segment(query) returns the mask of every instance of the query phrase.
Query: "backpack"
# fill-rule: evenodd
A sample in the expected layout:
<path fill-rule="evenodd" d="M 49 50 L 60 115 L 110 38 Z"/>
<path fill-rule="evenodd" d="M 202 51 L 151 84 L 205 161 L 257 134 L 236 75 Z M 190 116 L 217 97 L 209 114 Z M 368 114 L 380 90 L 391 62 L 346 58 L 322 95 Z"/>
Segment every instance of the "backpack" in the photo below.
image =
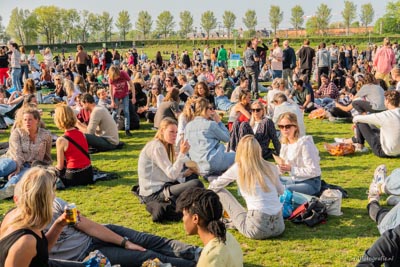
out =
<path fill-rule="evenodd" d="M 303 223 L 310 227 L 312 227 L 316 225 L 321 223 L 325 223 L 328 215 L 326 207 L 321 201 L 316 198 L 312 198 L 310 201 L 305 203 L 301 205 L 295 210 L 294 210 L 292 214 L 288 219 L 289 220 L 295 223 Z"/>

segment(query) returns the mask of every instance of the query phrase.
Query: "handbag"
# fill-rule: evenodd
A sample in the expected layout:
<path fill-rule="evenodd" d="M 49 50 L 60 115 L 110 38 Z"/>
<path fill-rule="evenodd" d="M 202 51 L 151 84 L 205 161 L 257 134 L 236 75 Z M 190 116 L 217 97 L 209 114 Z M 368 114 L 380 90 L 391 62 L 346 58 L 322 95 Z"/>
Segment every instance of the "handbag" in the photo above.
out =
<path fill-rule="evenodd" d="M 342 193 L 340 190 L 336 189 L 325 189 L 320 197 L 320 201 L 325 204 L 326 208 L 327 206 L 327 211 L 328 215 L 340 216 L 344 213 L 341 212 L 342 197 Z"/>
<path fill-rule="evenodd" d="M 331 143 L 333 144 L 324 143 L 324 147 L 330 155 L 337 156 L 345 156 L 343 155 L 353 154 L 355 151 L 355 146 L 354 148 L 353 144 L 345 143 Z"/>

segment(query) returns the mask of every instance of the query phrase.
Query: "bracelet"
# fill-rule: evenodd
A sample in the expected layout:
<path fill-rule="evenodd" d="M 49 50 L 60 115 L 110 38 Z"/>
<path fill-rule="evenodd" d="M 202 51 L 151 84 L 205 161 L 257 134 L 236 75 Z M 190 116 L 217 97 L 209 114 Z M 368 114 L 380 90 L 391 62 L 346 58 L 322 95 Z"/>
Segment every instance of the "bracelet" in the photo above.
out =
<path fill-rule="evenodd" d="M 127 240 L 128 242 L 129 240 L 129 238 L 125 236 L 124 238 L 123 236 L 123 240 L 121 242 L 120 246 L 123 248 L 125 248 Z"/>

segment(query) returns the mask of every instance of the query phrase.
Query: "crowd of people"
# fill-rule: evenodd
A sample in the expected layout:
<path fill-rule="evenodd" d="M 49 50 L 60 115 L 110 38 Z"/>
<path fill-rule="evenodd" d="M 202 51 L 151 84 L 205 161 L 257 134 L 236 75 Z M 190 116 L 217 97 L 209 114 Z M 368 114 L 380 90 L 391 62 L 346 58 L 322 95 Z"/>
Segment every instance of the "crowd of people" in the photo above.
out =
<path fill-rule="evenodd" d="M 274 38 L 270 48 L 256 37 L 247 42 L 243 55 L 243 65 L 235 69 L 228 69 L 228 61 L 233 52 L 222 45 L 216 48 L 193 49 L 192 56 L 187 50 L 158 53 L 153 61 L 142 50 L 140 55 L 134 47 L 121 54 L 116 49 L 88 52 L 79 44 L 75 56 L 53 56 L 49 48 L 40 51 L 44 59 L 40 63 L 32 50 L 27 56 L 24 49 L 13 42 L 0 50 L 0 114 L 12 125 L 8 151 L 0 159 L 0 175 L 6 183 L 0 190 L 0 198 L 14 197 L 16 208 L 7 214 L 0 229 L 0 264 L 19 266 L 82 266 L 83 259 L 92 251 L 98 249 L 114 264 L 125 266 L 139 266 L 147 259 L 156 257 L 177 266 L 243 266 L 243 255 L 239 244 L 226 228 L 233 227 L 247 238 L 266 239 L 281 235 L 285 228 L 279 196 L 286 190 L 313 196 L 320 196 L 322 173 L 319 153 L 312 136 L 307 135 L 303 114 L 318 108 L 324 109 L 327 119 L 345 118 L 354 121 L 354 138 L 335 138 L 335 142 L 352 144 L 358 152 L 367 152 L 366 142 L 377 157 L 398 157 L 400 153 L 400 53 L 398 45 L 385 38 L 381 47 L 358 52 L 358 47 L 344 44 L 338 48 L 334 42 L 329 48 L 323 42 L 314 50 L 307 39 L 297 52 L 286 41 Z M 144 204 L 155 222 L 182 220 L 187 234 L 198 234 L 205 248 L 187 245 L 178 241 L 142 233 L 116 225 L 99 225 L 80 214 L 76 225 L 67 225 L 65 208 L 68 203 L 55 197 L 54 188 L 59 181 L 67 187 L 94 184 L 90 153 L 114 150 L 124 146 L 119 137 L 119 130 L 123 130 L 127 138 L 135 138 L 131 130 L 138 129 L 141 121 L 152 123 L 155 135 L 140 152 L 138 163 L 138 186 L 134 187 L 134 192 Z M 391 202 L 400 202 L 396 189 L 396 171 L 386 178 L 386 168 L 379 166 L 369 189 L 369 213 L 383 230 L 398 231 L 392 215 L 391 222 L 382 223 L 385 212 L 380 211 L 379 195 L 385 192 L 394 195 Z M 57 159 L 53 169 L 51 153 L 53 137 L 42 120 L 37 103 L 55 103 L 54 124 L 64 133 L 55 140 Z M 391 237 L 383 236 L 362 260 L 375 259 L 379 245 L 388 246 Z M 237 183 L 239 193 L 245 200 L 245 207 L 224 187 L 233 182 Z M 265 89 L 258 81 L 272 81 L 271 88 Z M 44 87 L 51 91 L 46 95 L 41 94 Z M 201 176 L 210 184 L 206 190 Z M 276 155 L 276 164 L 268 162 Z M 259 93 L 269 91 L 263 99 Z"/>

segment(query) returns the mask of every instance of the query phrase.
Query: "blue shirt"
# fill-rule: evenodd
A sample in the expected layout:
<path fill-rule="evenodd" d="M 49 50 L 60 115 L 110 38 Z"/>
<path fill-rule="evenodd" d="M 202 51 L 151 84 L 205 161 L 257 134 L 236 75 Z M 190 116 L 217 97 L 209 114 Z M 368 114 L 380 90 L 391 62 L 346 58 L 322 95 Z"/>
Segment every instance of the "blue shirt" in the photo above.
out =
<path fill-rule="evenodd" d="M 229 100 L 227 96 L 215 96 L 215 105 L 217 110 L 228 111 L 234 104 Z"/>

